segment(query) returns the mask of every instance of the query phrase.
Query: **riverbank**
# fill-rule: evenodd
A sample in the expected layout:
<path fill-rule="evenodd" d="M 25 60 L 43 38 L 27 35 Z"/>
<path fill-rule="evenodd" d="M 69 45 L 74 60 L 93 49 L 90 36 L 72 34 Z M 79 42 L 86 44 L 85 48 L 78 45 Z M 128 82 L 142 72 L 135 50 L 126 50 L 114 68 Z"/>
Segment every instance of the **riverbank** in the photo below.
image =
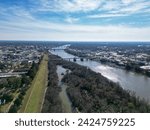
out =
<path fill-rule="evenodd" d="M 69 86 L 67 89 L 67 93 L 72 103 L 73 108 L 75 108 L 80 112 L 131 112 L 150 112 L 150 107 L 145 101 L 135 97 L 135 95 L 130 95 L 132 94 L 128 91 L 124 90 L 120 85 L 109 80 L 100 74 L 95 72 L 88 68 L 77 64 L 76 63 L 63 60 L 60 57 L 51 55 L 51 60 L 55 59 L 55 61 L 56 65 L 60 65 L 64 68 L 71 70 L 71 73 L 65 75 L 62 81 L 68 85 Z"/>
<path fill-rule="evenodd" d="M 86 58 L 91 60 L 94 61 L 98 62 L 104 65 L 107 65 L 111 67 L 115 67 L 121 69 L 123 69 L 129 72 L 133 72 L 137 74 L 143 75 L 149 77 L 150 77 L 150 71 L 147 70 L 147 71 L 143 69 L 142 69 L 136 65 L 132 64 L 130 64 L 122 65 L 124 64 L 120 65 L 120 64 L 116 62 L 112 62 L 102 59 L 96 58 L 92 58 L 88 56 L 86 55 L 88 54 L 83 54 L 80 52 L 75 52 L 71 50 L 67 49 L 65 49 L 65 53 L 66 52 L 73 55 L 78 57 L 85 58 L 86 60 Z"/>
<path fill-rule="evenodd" d="M 40 112 L 45 113 L 62 113 L 62 104 L 59 94 L 62 91 L 61 87 L 58 86 L 58 81 L 59 81 L 57 73 L 57 67 L 55 61 L 51 61 L 52 58 L 51 57 L 53 56 L 49 55 L 48 60 L 48 81 L 47 90 L 45 94 L 45 97 L 42 109 L 42 111 Z"/>
<path fill-rule="evenodd" d="M 114 67 L 111 67 L 107 65 L 104 65 L 98 62 L 90 60 L 86 60 L 82 61 L 79 59 L 77 59 L 75 63 L 76 63 L 80 65 L 85 66 L 87 68 L 89 68 L 95 72 L 101 74 L 108 79 L 114 82 L 119 83 L 122 88 L 133 93 L 138 98 L 143 99 L 150 103 L 150 96 L 149 91 L 150 93 L 150 87 L 147 86 L 150 86 L 150 78 L 149 78 L 146 76 L 140 75 L 132 72 L 126 71 L 126 70 Z M 65 52 L 64 50 L 54 50 L 56 51 L 52 51 L 52 53 L 59 56 L 63 58 L 74 58 L 75 56 Z M 75 61 L 71 60 L 69 61 L 73 62 Z"/>

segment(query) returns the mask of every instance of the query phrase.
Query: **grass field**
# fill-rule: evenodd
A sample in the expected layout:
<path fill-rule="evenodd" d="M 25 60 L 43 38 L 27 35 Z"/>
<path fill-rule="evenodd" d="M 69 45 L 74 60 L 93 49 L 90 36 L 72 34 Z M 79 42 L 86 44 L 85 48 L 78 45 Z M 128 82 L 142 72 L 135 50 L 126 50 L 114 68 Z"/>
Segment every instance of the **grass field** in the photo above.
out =
<path fill-rule="evenodd" d="M 46 88 L 47 83 L 48 71 L 48 55 L 45 54 L 40 64 L 39 69 L 34 79 L 31 84 L 31 85 L 26 94 L 24 98 L 23 103 L 19 112 L 28 113 L 37 113 L 41 111 L 42 104 Z"/>

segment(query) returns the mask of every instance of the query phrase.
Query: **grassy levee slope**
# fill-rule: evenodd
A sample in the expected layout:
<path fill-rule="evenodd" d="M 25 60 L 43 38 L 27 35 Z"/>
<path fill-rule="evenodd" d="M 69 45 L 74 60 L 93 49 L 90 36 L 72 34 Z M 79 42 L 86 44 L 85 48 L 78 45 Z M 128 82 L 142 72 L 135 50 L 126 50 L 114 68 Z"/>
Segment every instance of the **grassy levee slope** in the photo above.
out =
<path fill-rule="evenodd" d="M 28 113 L 36 113 L 41 112 L 41 109 L 44 96 L 46 88 L 48 75 L 48 55 L 45 54 L 40 64 L 39 69 L 34 79 L 31 84 L 31 85 L 26 94 L 24 98 L 24 100 L 21 108 L 19 112 Z"/>

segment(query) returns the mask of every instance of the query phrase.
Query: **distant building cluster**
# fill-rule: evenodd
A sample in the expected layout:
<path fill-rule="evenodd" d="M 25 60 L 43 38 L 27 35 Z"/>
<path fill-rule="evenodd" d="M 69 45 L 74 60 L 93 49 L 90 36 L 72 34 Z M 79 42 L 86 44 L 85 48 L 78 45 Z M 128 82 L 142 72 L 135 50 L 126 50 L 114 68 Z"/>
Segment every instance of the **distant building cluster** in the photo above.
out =
<path fill-rule="evenodd" d="M 21 46 L 17 46 L 11 45 L 13 46 L 0 46 L 0 77 L 4 77 L 17 76 L 19 74 L 27 72 L 31 66 L 32 62 L 38 63 L 41 56 L 40 49 L 39 47 L 35 46 L 26 46 L 28 45 Z"/>

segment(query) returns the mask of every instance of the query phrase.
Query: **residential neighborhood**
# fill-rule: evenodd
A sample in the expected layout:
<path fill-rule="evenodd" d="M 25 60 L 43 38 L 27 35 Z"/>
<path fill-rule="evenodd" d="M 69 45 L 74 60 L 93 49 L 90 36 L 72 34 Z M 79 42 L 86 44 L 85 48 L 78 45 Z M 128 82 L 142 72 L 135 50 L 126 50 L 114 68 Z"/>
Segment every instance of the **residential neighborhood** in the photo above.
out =
<path fill-rule="evenodd" d="M 29 69 L 31 66 L 33 62 L 38 63 L 41 56 L 41 54 L 36 46 L 0 46 L 0 77 L 10 77 L 12 74 L 12 76 L 16 75 L 15 76 L 26 73 Z"/>

